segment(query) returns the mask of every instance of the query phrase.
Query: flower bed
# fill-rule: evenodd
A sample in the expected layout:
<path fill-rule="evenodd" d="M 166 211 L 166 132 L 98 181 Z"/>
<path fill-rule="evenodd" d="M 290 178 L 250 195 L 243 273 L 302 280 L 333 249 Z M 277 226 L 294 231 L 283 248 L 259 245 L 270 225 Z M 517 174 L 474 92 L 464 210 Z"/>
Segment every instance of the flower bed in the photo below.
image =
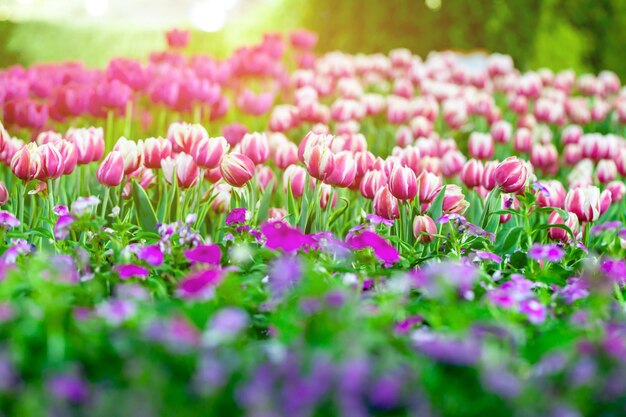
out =
<path fill-rule="evenodd" d="M 624 294 L 626 230 L 623 226 L 626 165 L 626 95 L 614 73 L 519 72 L 507 55 L 489 55 L 482 66 L 467 68 L 455 53 L 432 53 L 423 60 L 400 48 L 385 55 L 312 54 L 316 35 L 302 30 L 285 37 L 273 34 L 223 60 L 184 54 L 188 32 L 168 32 L 169 50 L 152 54 L 147 63 L 116 58 L 103 71 L 66 63 L 0 71 L 1 139 L 0 234 L 0 409 L 7 415 L 175 415 L 320 416 L 417 415 L 620 415 L 626 407 Z"/>

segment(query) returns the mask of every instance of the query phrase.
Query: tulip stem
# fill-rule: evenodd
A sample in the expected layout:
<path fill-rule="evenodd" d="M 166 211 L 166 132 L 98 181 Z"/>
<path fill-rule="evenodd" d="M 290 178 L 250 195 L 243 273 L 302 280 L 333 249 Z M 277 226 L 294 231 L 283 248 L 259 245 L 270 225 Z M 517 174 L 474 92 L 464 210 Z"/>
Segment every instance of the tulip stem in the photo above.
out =
<path fill-rule="evenodd" d="M 19 217 L 21 229 L 21 231 L 24 231 L 25 224 L 24 213 L 25 199 L 26 187 L 26 183 L 24 182 L 21 187 L 18 188 L 19 198 Z"/>
<path fill-rule="evenodd" d="M 54 211 L 54 206 L 53 189 L 52 180 L 48 178 L 47 182 L 48 196 L 47 195 L 48 200 L 49 210 L 49 215 L 51 219 Z"/>
<path fill-rule="evenodd" d="M 110 195 L 110 189 L 109 187 L 105 187 L 105 189 L 102 206 L 101 211 L 101 216 L 105 221 L 106 223 L 106 211 Z"/>

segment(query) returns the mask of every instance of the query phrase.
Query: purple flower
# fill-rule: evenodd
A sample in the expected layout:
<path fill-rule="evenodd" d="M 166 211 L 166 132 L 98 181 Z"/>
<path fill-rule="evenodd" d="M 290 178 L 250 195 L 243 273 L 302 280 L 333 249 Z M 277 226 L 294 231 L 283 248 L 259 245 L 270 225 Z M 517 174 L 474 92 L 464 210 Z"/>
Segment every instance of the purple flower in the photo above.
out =
<path fill-rule="evenodd" d="M 375 256 L 385 264 L 385 266 L 388 266 L 399 261 L 399 252 L 386 240 L 374 232 L 369 230 L 365 230 L 360 233 L 348 236 L 346 243 L 352 248 L 358 250 L 366 248 L 371 248 L 373 251 Z"/>
<path fill-rule="evenodd" d="M 477 250 L 475 253 L 477 258 L 481 260 L 489 260 L 497 263 L 501 263 L 502 262 L 502 258 L 496 254 L 495 253 Z"/>
<path fill-rule="evenodd" d="M 233 225 L 245 223 L 247 210 L 246 208 L 233 208 L 227 216 L 225 221 L 226 225 L 232 226 Z"/>
<path fill-rule="evenodd" d="M 145 336 L 149 339 L 159 342 L 176 352 L 185 351 L 194 346 L 198 346 L 200 339 L 198 330 L 186 320 L 178 317 L 161 320 L 157 320 L 150 323 L 145 330 Z"/>
<path fill-rule="evenodd" d="M 272 262 L 268 270 L 268 284 L 273 296 L 276 298 L 280 298 L 301 279 L 303 268 L 300 260 L 297 256 L 283 255 Z"/>
<path fill-rule="evenodd" d="M 3 210 L 4 211 L 0 211 L 0 227 L 1 227 L 5 229 L 10 229 L 16 227 L 20 225 L 20 222 L 15 216 L 8 212 Z"/>
<path fill-rule="evenodd" d="M 365 215 L 365 217 L 371 224 L 378 225 L 393 226 L 394 222 L 395 221 L 391 219 L 387 219 L 372 213 Z"/>
<path fill-rule="evenodd" d="M 68 207 L 64 205 L 57 205 L 53 208 L 53 212 L 58 216 L 63 216 L 69 214 L 70 214 Z"/>
<path fill-rule="evenodd" d="M 111 298 L 98 305 L 96 308 L 97 315 L 107 321 L 111 325 L 119 325 L 136 314 L 136 306 L 134 301 Z"/>
<path fill-rule="evenodd" d="M 281 249 L 287 252 L 291 252 L 296 251 L 308 244 L 309 245 L 313 243 L 311 238 L 303 234 L 299 229 L 291 227 L 288 224 L 281 221 L 265 222 L 261 227 L 261 231 L 266 238 L 265 246 L 270 249 Z"/>
<path fill-rule="evenodd" d="M 100 199 L 94 195 L 89 197 L 80 197 L 75 201 L 71 205 L 71 213 L 77 216 L 83 216 L 81 215 L 92 213 L 95 208 L 100 203 Z"/>
<path fill-rule="evenodd" d="M 75 218 L 70 214 L 60 215 L 54 227 L 54 236 L 56 240 L 64 240 L 70 235 L 71 225 L 75 222 Z"/>
<path fill-rule="evenodd" d="M 216 345 L 222 342 L 230 340 L 234 338 L 240 333 L 245 330 L 249 323 L 249 318 L 247 312 L 241 309 L 234 307 L 225 307 L 215 313 L 203 338 L 204 342 L 211 346 Z"/>
<path fill-rule="evenodd" d="M 600 263 L 600 268 L 606 276 L 610 279 L 615 282 L 622 282 L 626 280 L 626 261 L 622 260 L 606 259 Z"/>
<path fill-rule="evenodd" d="M 586 283 L 583 279 L 576 277 L 570 277 L 567 281 L 565 286 L 560 290 L 559 294 L 565 298 L 566 302 L 570 304 L 579 299 L 585 298 L 589 295 L 589 291 L 588 287 Z"/>
<path fill-rule="evenodd" d="M 209 269 L 197 272 L 190 275 L 181 281 L 178 286 L 177 293 L 179 297 L 190 300 L 205 300 L 211 298 L 213 295 L 215 286 L 221 281 L 222 275 L 221 271 L 213 269 Z"/>
<path fill-rule="evenodd" d="M 58 399 L 76 403 L 80 403 L 87 399 L 89 392 L 87 384 L 83 379 L 74 374 L 66 373 L 62 374 L 58 374 L 51 377 L 46 381 L 46 386 L 51 394 Z"/>
<path fill-rule="evenodd" d="M 562 260 L 565 255 L 565 251 L 559 246 L 555 244 L 542 245 L 538 244 L 533 244 L 528 252 L 528 257 L 535 260 L 540 261 L 545 260 L 551 262 L 558 262 Z"/>
<path fill-rule="evenodd" d="M 439 334 L 427 329 L 419 329 L 412 334 L 413 341 L 417 349 L 422 353 L 438 361 L 454 365 L 470 365 L 476 363 L 480 357 L 481 347 L 477 340 L 471 337 L 459 338 L 455 338 L 445 335 Z"/>
<path fill-rule="evenodd" d="M 551 194 L 548 188 L 544 186 L 540 183 L 538 182 L 534 182 L 533 185 L 533 189 L 534 189 L 540 192 L 547 198 L 551 197 Z"/>
<path fill-rule="evenodd" d="M 149 274 L 149 270 L 144 267 L 132 264 L 123 264 L 115 266 L 115 271 L 117 272 L 121 279 L 127 279 L 135 277 L 140 278 L 146 278 Z"/>
<path fill-rule="evenodd" d="M 516 398 L 520 393 L 522 388 L 520 379 L 515 375 L 505 369 L 499 368 L 490 368 L 483 371 L 481 376 L 482 382 L 486 389 L 499 395 L 506 398 Z"/>
<path fill-rule="evenodd" d="M 163 264 L 163 254 L 159 245 L 155 244 L 141 248 L 136 254 L 139 259 L 147 263 L 152 266 L 157 267 Z"/>
<path fill-rule="evenodd" d="M 208 245 L 199 245 L 194 248 L 190 250 L 185 251 L 185 256 L 192 264 L 199 263 L 203 263 L 215 265 L 219 265 L 222 255 L 220 247 L 216 244 L 212 244 Z"/>
<path fill-rule="evenodd" d="M 417 325 L 421 324 L 423 322 L 423 318 L 419 315 L 414 315 L 396 323 L 394 327 L 394 331 L 399 334 L 404 334 L 408 333 L 411 329 Z"/>
<path fill-rule="evenodd" d="M 547 315 L 547 311 L 545 306 L 536 299 L 532 298 L 524 300 L 520 303 L 520 309 L 519 311 L 525 315 L 531 323 L 536 324 L 540 324 L 544 322 Z"/>
<path fill-rule="evenodd" d="M 68 255 L 56 255 L 49 260 L 53 270 L 55 271 L 56 277 L 59 281 L 74 284 L 80 282 L 80 277 L 79 272 L 76 266 L 72 257 Z"/>

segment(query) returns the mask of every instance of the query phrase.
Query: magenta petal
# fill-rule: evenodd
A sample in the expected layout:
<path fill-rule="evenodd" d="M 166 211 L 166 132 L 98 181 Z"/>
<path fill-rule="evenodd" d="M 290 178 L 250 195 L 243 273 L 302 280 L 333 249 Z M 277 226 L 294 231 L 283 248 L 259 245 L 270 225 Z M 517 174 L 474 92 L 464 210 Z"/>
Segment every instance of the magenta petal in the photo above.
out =
<path fill-rule="evenodd" d="M 220 247 L 216 244 L 209 245 L 199 245 L 193 249 L 185 251 L 185 256 L 190 262 L 195 263 L 203 263 L 215 265 L 219 265 L 221 258 L 221 251 Z"/>
<path fill-rule="evenodd" d="M 142 248 L 137 254 L 137 257 L 141 260 L 147 263 L 152 266 L 156 267 L 160 266 L 163 262 L 163 254 L 159 246 L 160 245 L 153 245 Z"/>
<path fill-rule="evenodd" d="M 191 275 L 180 282 L 177 292 L 182 298 L 191 299 L 205 299 L 210 297 L 215 286 L 219 281 L 221 277 L 220 271 L 214 270 L 205 270 Z"/>
<path fill-rule="evenodd" d="M 149 269 L 137 265 L 131 264 L 124 264 L 122 265 L 116 265 L 115 269 L 121 279 L 128 279 L 133 277 L 144 278 L 149 275 Z"/>

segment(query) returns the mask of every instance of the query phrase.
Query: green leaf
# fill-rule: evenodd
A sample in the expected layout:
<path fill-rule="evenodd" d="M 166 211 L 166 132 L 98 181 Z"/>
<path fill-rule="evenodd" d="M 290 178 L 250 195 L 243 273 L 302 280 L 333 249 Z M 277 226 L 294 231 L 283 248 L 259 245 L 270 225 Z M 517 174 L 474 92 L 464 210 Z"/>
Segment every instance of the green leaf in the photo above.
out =
<path fill-rule="evenodd" d="M 429 211 L 432 219 L 435 220 L 441 217 L 443 212 L 442 213 L 443 202 L 445 195 L 446 185 L 444 185 L 431 204 Z"/>
<path fill-rule="evenodd" d="M 264 192 L 260 202 L 256 217 L 257 219 L 257 224 L 259 224 L 268 218 L 269 208 L 270 202 L 273 192 L 274 180 L 271 180 Z"/>
<path fill-rule="evenodd" d="M 350 205 L 349 200 L 342 196 L 341 200 L 346 204 L 340 209 L 335 211 L 330 218 L 327 225 L 327 228 L 330 228 L 331 225 L 346 211 L 349 206 Z"/>
<path fill-rule="evenodd" d="M 136 210 L 137 220 L 142 229 L 148 231 L 152 231 L 156 229 L 157 220 L 155 212 L 151 203 L 144 189 L 134 180 L 132 182 L 132 195 Z"/>
<path fill-rule="evenodd" d="M 552 228 L 559 228 L 564 230 L 569 234 L 572 239 L 576 239 L 572 231 L 569 227 L 564 224 L 540 224 L 536 226 L 535 227 L 533 231 L 533 235 L 540 231 Z"/>
<path fill-rule="evenodd" d="M 523 227 L 518 226 L 510 229 L 504 238 L 503 238 L 498 250 L 499 253 L 509 253 L 513 252 L 516 248 L 518 244 L 520 238 L 524 231 Z"/>
<path fill-rule="evenodd" d="M 292 226 L 296 225 L 299 219 L 297 216 L 298 215 L 296 202 L 291 188 L 290 181 L 287 188 L 287 207 L 290 218 L 290 222 Z"/>

